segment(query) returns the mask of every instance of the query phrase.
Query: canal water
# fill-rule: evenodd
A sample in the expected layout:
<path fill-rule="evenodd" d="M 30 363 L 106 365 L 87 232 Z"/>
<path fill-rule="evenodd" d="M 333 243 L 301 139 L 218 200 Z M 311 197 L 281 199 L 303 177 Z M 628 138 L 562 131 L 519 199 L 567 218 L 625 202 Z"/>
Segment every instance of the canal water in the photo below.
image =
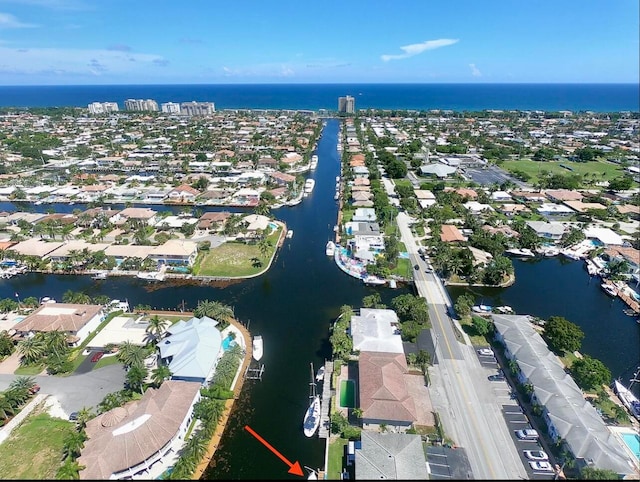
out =
<path fill-rule="evenodd" d="M 153 283 L 131 278 L 110 278 L 98 282 L 86 276 L 28 274 L 0 281 L 0 298 L 51 296 L 59 301 L 67 290 L 85 292 L 91 295 L 105 294 L 111 298 L 127 299 L 132 307 L 141 304 L 157 309 L 192 310 L 200 299 L 216 300 L 234 307 L 236 317 L 254 334 L 263 335 L 265 371 L 261 380 L 246 380 L 240 399 L 236 403 L 220 445 L 204 477 L 208 479 L 282 479 L 299 477 L 287 474 L 288 466 L 247 431 L 245 425 L 252 429 L 289 461 L 312 467 L 321 467 L 324 459 L 324 442 L 316 438 L 306 438 L 302 431 L 302 420 L 308 404 L 309 362 L 317 367 L 330 357 L 329 328 L 344 304 L 359 308 L 363 297 L 378 291 L 387 306 L 395 296 L 413 291 L 409 287 L 394 289 L 369 287 L 343 273 L 325 253 L 325 243 L 333 237 L 333 228 L 337 219 L 337 204 L 333 197 L 335 190 L 335 177 L 340 174 L 340 158 L 336 148 L 340 120 L 329 119 L 318 144 L 319 165 L 311 175 L 316 181 L 315 190 L 301 204 L 272 211 L 274 215 L 294 231 L 293 238 L 286 239 L 269 272 L 256 278 L 223 287 L 211 285 L 175 283 Z M 611 300 L 601 292 L 596 279 L 591 280 L 579 262 L 566 263 L 554 258 L 531 262 L 514 261 L 517 282 L 510 288 L 473 290 L 479 302 L 495 305 L 508 304 L 518 312 L 544 317 L 559 315 L 577 324 L 584 330 L 583 352 L 601 360 L 610 368 L 613 376 L 629 376 L 638 362 L 640 325 L 625 315 L 619 300 Z M 30 210 L 42 212 L 52 209 L 58 212 L 71 212 L 83 205 L 33 205 Z M 24 210 L 23 204 L 0 203 L 0 209 L 9 211 Z M 450 294 L 454 300 L 464 289 L 451 287 Z M 148 206 L 157 210 L 171 209 L 178 213 L 184 208 Z M 220 208 L 201 208 L 206 212 Z"/>

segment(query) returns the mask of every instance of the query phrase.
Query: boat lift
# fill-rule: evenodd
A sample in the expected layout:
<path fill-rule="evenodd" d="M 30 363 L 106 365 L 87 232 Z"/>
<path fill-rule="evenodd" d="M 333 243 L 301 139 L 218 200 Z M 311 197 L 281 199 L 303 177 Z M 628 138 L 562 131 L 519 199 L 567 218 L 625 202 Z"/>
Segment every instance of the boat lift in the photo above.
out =
<path fill-rule="evenodd" d="M 248 366 L 245 372 L 245 378 L 248 379 L 256 379 L 261 381 L 264 370 L 264 364 L 260 364 L 256 367 L 254 367 Z"/>

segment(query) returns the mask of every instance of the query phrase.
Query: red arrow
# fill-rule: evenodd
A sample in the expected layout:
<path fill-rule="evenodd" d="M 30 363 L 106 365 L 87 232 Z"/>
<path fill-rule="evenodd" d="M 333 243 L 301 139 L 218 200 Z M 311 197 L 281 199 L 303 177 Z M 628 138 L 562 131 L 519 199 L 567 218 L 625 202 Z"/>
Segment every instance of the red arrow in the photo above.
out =
<path fill-rule="evenodd" d="M 298 461 L 294 463 L 291 462 L 252 429 L 248 426 L 243 427 L 264 445 L 284 462 L 289 468 L 288 473 L 295 475 L 302 476 L 304 475 L 301 467 Z"/>

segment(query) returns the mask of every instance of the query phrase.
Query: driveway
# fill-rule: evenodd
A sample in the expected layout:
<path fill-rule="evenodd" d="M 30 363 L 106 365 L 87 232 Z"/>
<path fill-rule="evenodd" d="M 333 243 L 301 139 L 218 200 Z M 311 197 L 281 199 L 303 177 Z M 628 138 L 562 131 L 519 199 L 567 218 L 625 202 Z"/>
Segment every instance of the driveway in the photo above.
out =
<path fill-rule="evenodd" d="M 118 364 L 103 367 L 85 374 L 74 374 L 64 377 L 45 375 L 34 376 L 35 381 L 42 388 L 40 393 L 54 396 L 58 401 L 62 409 L 67 415 L 74 411 L 78 411 L 85 407 L 95 409 L 106 395 L 123 389 L 125 381 L 125 371 L 122 365 Z M 11 382 L 15 379 L 17 375 L 0 374 L 0 391 L 6 390 Z"/>

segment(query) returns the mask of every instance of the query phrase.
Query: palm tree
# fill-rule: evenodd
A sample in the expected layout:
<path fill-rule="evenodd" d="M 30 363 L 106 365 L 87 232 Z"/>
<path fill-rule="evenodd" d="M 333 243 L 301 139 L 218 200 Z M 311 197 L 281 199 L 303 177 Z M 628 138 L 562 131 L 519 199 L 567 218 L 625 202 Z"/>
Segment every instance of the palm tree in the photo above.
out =
<path fill-rule="evenodd" d="M 262 257 L 266 257 L 266 256 L 269 252 L 271 250 L 272 242 L 264 237 L 258 244 L 258 248 Z"/>
<path fill-rule="evenodd" d="M 79 480 L 79 471 L 86 467 L 80 465 L 73 457 L 69 456 L 65 458 L 64 463 L 60 467 L 56 473 L 56 480 Z"/>
<path fill-rule="evenodd" d="M 142 367 L 145 356 L 145 351 L 143 347 L 135 344 L 127 340 L 120 345 L 117 357 L 125 366 L 130 367 Z"/>
<path fill-rule="evenodd" d="M 171 377 L 172 373 L 168 366 L 163 364 L 161 364 L 152 371 L 152 379 L 155 386 L 159 387 L 163 382 Z"/>
<path fill-rule="evenodd" d="M 146 332 L 152 335 L 156 342 L 160 339 L 170 324 L 169 320 L 165 319 L 162 319 L 156 314 L 149 320 Z"/>
<path fill-rule="evenodd" d="M 194 311 L 194 315 L 200 318 L 204 316 L 207 316 L 219 321 L 226 321 L 228 322 L 235 318 L 233 308 L 220 302 L 205 300 L 199 300 L 196 308 Z"/>
<path fill-rule="evenodd" d="M 131 366 L 127 372 L 126 379 L 126 383 L 129 389 L 139 391 L 142 395 L 144 392 L 144 381 L 148 374 L 148 370 L 140 365 Z"/>
<path fill-rule="evenodd" d="M 6 420 L 15 414 L 15 409 L 12 404 L 5 396 L 5 395 L 0 393 L 0 418 Z"/>
<path fill-rule="evenodd" d="M 199 433 L 189 439 L 185 446 L 185 450 L 198 461 L 202 459 L 207 451 L 209 441 L 205 437 L 199 436 Z"/>
<path fill-rule="evenodd" d="M 50 355 L 60 356 L 66 352 L 68 347 L 67 340 L 67 333 L 59 330 L 53 330 L 55 331 L 46 332 L 44 337 L 47 351 L 49 356 Z"/>
<path fill-rule="evenodd" d="M 87 407 L 83 407 L 82 409 L 78 411 L 77 418 L 76 422 L 79 430 L 83 430 L 86 426 L 88 421 L 95 417 L 95 415 L 92 410 L 92 409 Z"/>
<path fill-rule="evenodd" d="M 64 438 L 63 453 L 66 457 L 71 457 L 75 458 L 79 456 L 86 440 L 86 435 L 82 432 L 76 431 L 72 431 Z"/>
<path fill-rule="evenodd" d="M 35 337 L 26 338 L 17 344 L 17 348 L 22 357 L 20 363 L 29 364 L 35 363 L 43 357 L 46 351 L 46 346 L 41 338 Z"/>

